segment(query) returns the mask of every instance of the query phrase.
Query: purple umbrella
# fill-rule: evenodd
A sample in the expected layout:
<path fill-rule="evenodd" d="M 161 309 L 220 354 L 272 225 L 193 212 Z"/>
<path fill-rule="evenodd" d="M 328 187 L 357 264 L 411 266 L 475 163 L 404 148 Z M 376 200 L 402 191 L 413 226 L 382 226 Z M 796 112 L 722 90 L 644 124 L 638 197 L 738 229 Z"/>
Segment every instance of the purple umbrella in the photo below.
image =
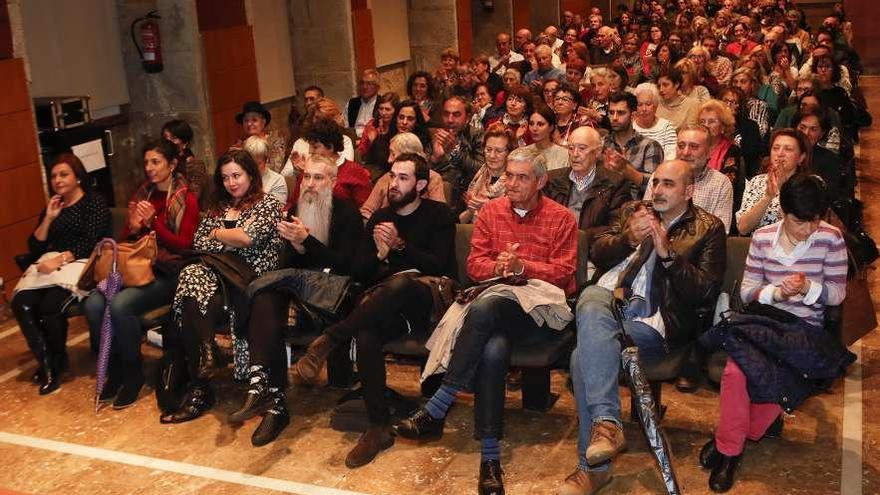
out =
<path fill-rule="evenodd" d="M 113 328 L 110 313 L 110 304 L 112 300 L 122 287 L 122 277 L 117 267 L 118 257 L 118 245 L 112 238 L 106 238 L 97 244 L 95 249 L 100 251 L 105 244 L 109 243 L 113 249 L 112 253 L 113 259 L 110 272 L 106 278 L 97 284 L 97 289 L 105 296 L 105 306 L 101 326 L 99 350 L 96 374 L 95 409 L 96 413 L 100 407 L 99 399 L 107 380 L 109 359 L 113 334 Z"/>

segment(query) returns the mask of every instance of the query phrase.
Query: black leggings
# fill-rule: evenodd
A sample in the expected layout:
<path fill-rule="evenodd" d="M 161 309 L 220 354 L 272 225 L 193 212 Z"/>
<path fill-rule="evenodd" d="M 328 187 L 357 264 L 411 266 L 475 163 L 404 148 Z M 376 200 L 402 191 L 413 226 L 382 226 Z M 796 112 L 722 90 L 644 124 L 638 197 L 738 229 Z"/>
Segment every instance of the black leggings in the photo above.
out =
<path fill-rule="evenodd" d="M 265 290 L 257 293 L 252 300 L 248 325 L 248 337 L 251 363 L 268 368 L 269 372 L 269 385 L 284 390 L 287 384 L 287 357 L 284 343 L 285 331 L 287 324 L 289 296 L 278 291 L 270 290 Z"/>
<path fill-rule="evenodd" d="M 197 301 L 191 297 L 184 297 L 181 304 L 181 333 L 186 355 L 189 372 L 192 379 L 203 379 L 198 375 L 202 343 L 213 344 L 215 332 L 218 326 L 227 316 L 223 309 L 223 297 L 216 293 L 209 301 L 204 315 L 202 314 Z"/>

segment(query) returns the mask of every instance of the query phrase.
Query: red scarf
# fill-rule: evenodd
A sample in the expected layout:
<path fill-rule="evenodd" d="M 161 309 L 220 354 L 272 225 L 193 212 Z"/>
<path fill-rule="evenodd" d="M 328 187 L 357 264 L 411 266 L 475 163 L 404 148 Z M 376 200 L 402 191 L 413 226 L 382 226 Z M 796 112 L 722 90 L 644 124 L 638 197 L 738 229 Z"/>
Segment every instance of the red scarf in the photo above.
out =
<path fill-rule="evenodd" d="M 708 163 L 708 167 L 720 171 L 723 165 L 728 152 L 733 143 L 725 136 L 720 136 L 719 141 L 711 151 Z"/>

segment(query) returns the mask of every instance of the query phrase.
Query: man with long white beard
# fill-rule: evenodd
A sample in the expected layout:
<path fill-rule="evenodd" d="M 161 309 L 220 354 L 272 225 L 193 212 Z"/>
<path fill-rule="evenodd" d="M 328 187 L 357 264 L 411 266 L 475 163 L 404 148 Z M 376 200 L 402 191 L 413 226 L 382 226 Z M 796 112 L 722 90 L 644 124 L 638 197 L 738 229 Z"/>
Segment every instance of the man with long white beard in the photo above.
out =
<path fill-rule="evenodd" d="M 336 177 L 336 165 L 330 158 L 314 155 L 306 160 L 300 192 L 294 215 L 287 216 L 277 226 L 279 235 L 286 241 L 280 267 L 322 271 L 328 268 L 331 274 L 350 275 L 356 244 L 352 240 L 361 238 L 363 225 L 358 211 L 353 203 L 332 197 L 332 192 Z M 284 402 L 284 393 L 287 383 L 287 369 L 284 339 L 290 297 L 295 294 L 298 270 L 280 270 L 265 274 L 257 282 L 266 282 L 267 287 L 253 296 L 248 327 L 248 337 L 251 361 L 249 373 L 249 385 L 243 405 L 229 416 L 230 423 L 239 423 L 262 413 L 263 419 L 251 438 L 254 446 L 264 445 L 274 440 L 289 423 L 290 418 Z"/>

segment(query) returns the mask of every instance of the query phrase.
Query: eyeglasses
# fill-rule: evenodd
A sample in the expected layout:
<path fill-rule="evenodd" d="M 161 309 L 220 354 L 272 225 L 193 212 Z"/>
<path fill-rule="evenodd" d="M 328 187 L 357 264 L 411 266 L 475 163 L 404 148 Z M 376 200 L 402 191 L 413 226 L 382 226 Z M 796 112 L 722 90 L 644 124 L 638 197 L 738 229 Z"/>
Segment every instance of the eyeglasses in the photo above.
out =
<path fill-rule="evenodd" d="M 556 96 L 554 99 L 555 102 L 559 102 L 566 103 L 564 102 L 572 103 L 575 101 L 572 97 L 568 96 Z"/>
<path fill-rule="evenodd" d="M 722 99 L 722 102 L 729 106 L 738 106 L 739 103 L 738 100 L 734 99 Z"/>
<path fill-rule="evenodd" d="M 484 146 L 484 152 L 487 156 L 488 155 L 494 154 L 499 155 L 507 154 L 508 151 L 507 148 L 498 148 L 486 146 L 485 148 Z"/>

